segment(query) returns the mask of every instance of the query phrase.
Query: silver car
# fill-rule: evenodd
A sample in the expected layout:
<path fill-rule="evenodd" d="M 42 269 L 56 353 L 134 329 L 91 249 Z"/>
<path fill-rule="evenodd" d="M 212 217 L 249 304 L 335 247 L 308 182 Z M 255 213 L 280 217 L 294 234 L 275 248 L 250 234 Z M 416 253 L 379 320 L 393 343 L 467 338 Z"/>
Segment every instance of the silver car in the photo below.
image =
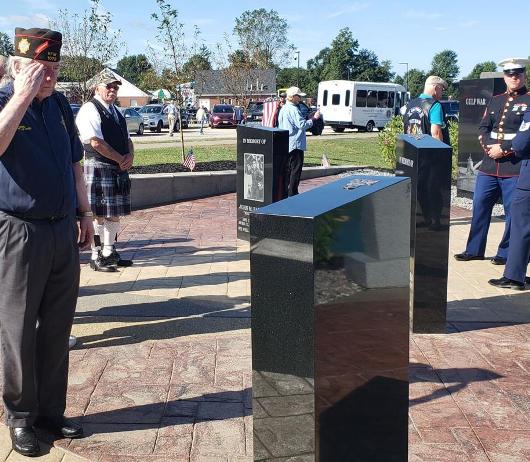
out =
<path fill-rule="evenodd" d="M 126 119 L 127 129 L 130 133 L 135 133 L 141 136 L 144 132 L 144 121 L 142 116 L 135 110 L 131 108 L 119 108 Z"/>
<path fill-rule="evenodd" d="M 163 127 L 165 128 L 169 127 L 168 119 L 168 115 L 165 113 L 163 111 L 166 105 L 160 104 L 148 104 L 141 109 L 139 113 L 143 116 L 145 126 L 153 132 L 157 131 L 156 132 L 160 133 Z"/>

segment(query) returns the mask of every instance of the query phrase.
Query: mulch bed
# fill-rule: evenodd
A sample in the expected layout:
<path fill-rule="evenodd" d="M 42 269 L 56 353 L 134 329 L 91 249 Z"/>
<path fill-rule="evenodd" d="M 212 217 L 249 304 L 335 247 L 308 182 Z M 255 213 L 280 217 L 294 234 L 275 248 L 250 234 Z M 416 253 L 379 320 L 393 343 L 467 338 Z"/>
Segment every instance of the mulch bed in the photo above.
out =
<path fill-rule="evenodd" d="M 128 172 L 132 174 L 147 174 L 166 173 L 189 172 L 189 169 L 180 163 L 165 163 L 163 164 L 156 164 L 141 166 L 133 166 Z M 236 161 L 212 161 L 210 162 L 198 162 L 195 167 L 194 172 L 233 170 L 236 170 Z M 318 164 L 303 164 L 306 166 L 315 166 Z"/>

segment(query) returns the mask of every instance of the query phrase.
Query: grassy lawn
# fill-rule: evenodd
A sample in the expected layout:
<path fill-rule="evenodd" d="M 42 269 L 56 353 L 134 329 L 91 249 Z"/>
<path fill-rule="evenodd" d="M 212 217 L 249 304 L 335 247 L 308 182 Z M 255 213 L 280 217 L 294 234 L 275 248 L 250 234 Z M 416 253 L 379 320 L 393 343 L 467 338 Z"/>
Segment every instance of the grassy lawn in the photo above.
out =
<path fill-rule="evenodd" d="M 377 138 L 355 139 L 341 139 L 317 138 L 313 139 L 308 136 L 308 149 L 305 155 L 305 163 L 320 165 L 322 154 L 325 154 L 332 165 L 342 165 L 346 164 L 363 165 L 378 167 L 385 167 L 378 150 Z M 135 154 L 135 166 L 180 162 L 180 148 L 174 147 L 163 147 L 152 149 L 138 150 Z M 236 147 L 234 142 L 234 146 L 227 145 L 209 146 L 198 146 L 193 149 L 197 162 L 204 162 L 236 159 Z M 187 144 L 186 149 L 193 145 Z"/>

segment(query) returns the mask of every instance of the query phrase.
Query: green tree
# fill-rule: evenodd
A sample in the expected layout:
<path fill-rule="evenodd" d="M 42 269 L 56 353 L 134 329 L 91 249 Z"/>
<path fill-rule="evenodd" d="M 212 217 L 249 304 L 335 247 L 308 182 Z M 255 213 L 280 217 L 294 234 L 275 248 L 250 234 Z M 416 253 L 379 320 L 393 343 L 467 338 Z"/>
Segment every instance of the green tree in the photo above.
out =
<path fill-rule="evenodd" d="M 286 20 L 279 15 L 277 11 L 273 10 L 268 11 L 264 8 L 253 10 L 248 10 L 242 13 L 235 21 L 234 31 L 241 49 L 247 52 L 251 60 L 255 63 L 258 68 L 263 69 L 271 68 L 285 60 L 292 53 L 294 49 L 293 45 L 289 43 L 288 36 L 288 30 L 289 26 Z"/>
<path fill-rule="evenodd" d="M 483 72 L 495 72 L 497 68 L 496 62 L 490 61 L 480 63 L 476 64 L 471 72 L 465 79 L 476 79 L 480 78 L 480 74 Z"/>
<path fill-rule="evenodd" d="M 449 83 L 453 83 L 458 75 L 460 70 L 458 64 L 458 58 L 456 52 L 449 50 L 445 50 L 434 55 L 431 65 L 430 75 L 436 75 L 444 79 Z"/>
<path fill-rule="evenodd" d="M 112 29 L 112 15 L 107 12 L 103 12 L 99 0 L 90 0 L 90 7 L 81 15 L 73 14 L 66 9 L 58 10 L 58 18 L 49 20 L 52 27 L 62 32 L 62 54 L 61 73 L 70 81 L 75 83 L 74 93 L 73 97 L 84 102 L 91 97 L 92 91 L 87 82 L 93 77 L 116 56 L 121 44 L 119 39 L 120 31 Z"/>
<path fill-rule="evenodd" d="M 152 69 L 152 65 L 149 62 L 147 58 L 144 54 L 135 55 L 125 56 L 118 61 L 116 68 L 117 73 L 132 83 L 136 85 L 140 82 L 143 74 L 148 71 Z"/>
<path fill-rule="evenodd" d="M 14 53 L 13 41 L 11 39 L 6 33 L 2 32 L 0 32 L 0 55 L 6 56 L 13 55 Z"/>
<path fill-rule="evenodd" d="M 417 96 L 423 92 L 425 81 L 427 77 L 424 72 L 416 68 L 412 68 L 403 76 L 402 81 L 404 86 L 407 87 L 407 81 L 408 83 L 408 90 L 412 98 Z M 396 83 L 400 83 L 396 77 Z"/>
<path fill-rule="evenodd" d="M 199 50 L 199 52 L 192 55 L 184 64 L 182 70 L 183 75 L 185 79 L 189 81 L 194 80 L 198 71 L 211 70 L 212 66 L 210 59 L 211 57 L 211 53 L 209 49 L 204 45 L 202 45 Z"/>
<path fill-rule="evenodd" d="M 387 60 L 380 63 L 376 54 L 372 51 L 366 49 L 362 49 L 354 57 L 351 70 L 351 79 L 358 81 L 384 82 L 388 82 L 396 75 L 391 70 L 391 62 Z"/>
<path fill-rule="evenodd" d="M 290 67 L 281 69 L 277 72 L 276 79 L 276 83 L 277 89 L 282 88 L 287 88 L 291 86 L 297 86 L 307 93 L 310 85 L 309 73 L 307 69 L 295 67 Z"/>

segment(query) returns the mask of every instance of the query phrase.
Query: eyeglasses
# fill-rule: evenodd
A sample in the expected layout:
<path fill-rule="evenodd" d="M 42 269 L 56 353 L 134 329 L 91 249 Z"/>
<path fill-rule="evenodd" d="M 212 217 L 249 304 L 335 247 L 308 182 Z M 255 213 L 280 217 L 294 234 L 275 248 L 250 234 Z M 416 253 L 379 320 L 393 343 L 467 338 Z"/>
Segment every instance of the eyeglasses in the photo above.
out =
<path fill-rule="evenodd" d="M 107 84 L 106 86 L 107 90 L 109 90 L 113 89 L 117 91 L 119 89 L 119 85 L 115 84 Z"/>
<path fill-rule="evenodd" d="M 523 70 L 510 70 L 512 71 L 505 72 L 505 76 L 508 77 L 514 77 L 518 78 L 522 77 L 525 73 L 525 71 Z"/>

